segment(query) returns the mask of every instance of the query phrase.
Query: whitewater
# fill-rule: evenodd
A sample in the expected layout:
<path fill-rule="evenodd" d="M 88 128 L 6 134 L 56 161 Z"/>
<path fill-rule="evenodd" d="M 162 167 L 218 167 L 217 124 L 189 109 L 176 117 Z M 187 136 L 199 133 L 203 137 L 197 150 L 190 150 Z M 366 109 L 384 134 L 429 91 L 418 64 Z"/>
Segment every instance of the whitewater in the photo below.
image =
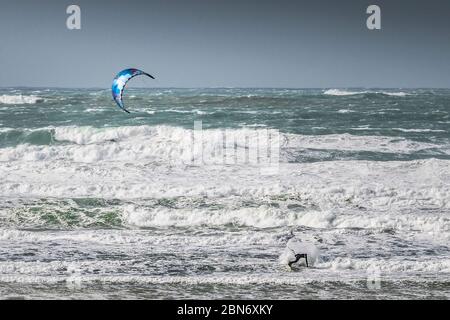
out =
<path fill-rule="evenodd" d="M 128 115 L 115 107 L 107 89 L 0 89 L 0 297 L 5 298 L 145 298 L 156 299 L 179 298 L 271 298 L 275 299 L 350 298 L 427 299 L 450 298 L 450 91 L 441 89 L 362 89 L 344 88 L 314 89 L 147 89 L 129 88 L 125 102 L 132 113 Z M 315 244 L 322 252 L 313 267 L 291 272 L 280 259 L 292 234 L 298 239 Z"/>

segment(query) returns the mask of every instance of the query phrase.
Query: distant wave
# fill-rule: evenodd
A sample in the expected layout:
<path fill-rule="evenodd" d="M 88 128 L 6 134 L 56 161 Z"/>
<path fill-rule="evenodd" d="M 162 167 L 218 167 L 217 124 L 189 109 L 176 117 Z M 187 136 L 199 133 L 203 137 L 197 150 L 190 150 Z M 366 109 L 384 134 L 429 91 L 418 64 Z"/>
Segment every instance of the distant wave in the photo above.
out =
<path fill-rule="evenodd" d="M 408 93 L 402 92 L 397 92 L 377 91 L 351 91 L 336 89 L 329 89 L 323 92 L 324 95 L 341 96 L 359 95 L 362 94 L 381 94 L 390 96 L 394 96 L 403 97 L 409 95 Z"/>
<path fill-rule="evenodd" d="M 339 112 L 337 113 L 350 113 L 355 112 L 353 110 L 345 109 L 341 109 L 337 111 Z"/>
<path fill-rule="evenodd" d="M 381 92 L 381 94 L 382 94 L 390 96 L 397 96 L 401 97 L 409 95 L 408 93 L 402 92 Z"/>
<path fill-rule="evenodd" d="M 433 129 L 415 129 L 397 128 L 393 128 L 393 130 L 404 132 L 445 132 L 445 130 Z"/>
<path fill-rule="evenodd" d="M 0 98 L 0 104 L 7 104 L 11 105 L 18 104 L 33 104 L 37 103 L 45 101 L 44 100 L 44 99 L 40 97 L 32 95 L 31 96 L 21 95 L 1 95 Z"/>
<path fill-rule="evenodd" d="M 328 89 L 330 90 L 326 90 L 323 94 L 325 95 L 342 96 L 355 95 L 365 93 L 363 92 L 355 92 L 342 90 L 336 89 Z"/>

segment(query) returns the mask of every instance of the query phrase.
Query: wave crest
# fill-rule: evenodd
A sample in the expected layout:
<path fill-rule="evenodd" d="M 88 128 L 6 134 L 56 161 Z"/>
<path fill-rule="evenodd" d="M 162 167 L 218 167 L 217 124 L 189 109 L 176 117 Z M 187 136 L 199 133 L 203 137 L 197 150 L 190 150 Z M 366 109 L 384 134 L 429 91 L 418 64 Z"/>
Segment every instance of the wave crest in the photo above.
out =
<path fill-rule="evenodd" d="M 408 93 L 404 92 L 399 92 L 379 91 L 350 91 L 338 89 L 329 89 L 323 92 L 324 95 L 339 96 L 364 95 L 362 94 L 380 94 L 384 95 L 391 96 L 403 97 L 409 95 Z"/>
<path fill-rule="evenodd" d="M 360 136 L 348 134 L 308 135 L 281 133 L 272 129 L 251 128 L 231 129 L 209 129 L 200 131 L 178 127 L 164 126 L 145 126 L 136 126 L 103 128 L 85 127 L 63 127 L 29 130 L 8 129 L 0 133 L 0 141 L 7 147 L 0 150 L 0 161 L 48 161 L 63 160 L 90 163 L 100 161 L 149 161 L 158 160 L 175 163 L 191 164 L 198 161 L 219 164 L 223 164 L 229 152 L 234 154 L 234 163 L 249 163 L 250 151 L 266 150 L 273 147 L 274 155 L 259 153 L 256 160 L 260 162 L 273 159 L 282 162 L 302 162 L 306 159 L 324 157 L 337 152 L 344 153 L 364 152 L 410 154 L 421 152 L 438 152 L 448 154 L 448 145 L 414 141 L 404 138 L 384 136 Z"/>
<path fill-rule="evenodd" d="M 45 101 L 44 100 L 44 99 L 40 97 L 32 95 L 31 96 L 23 95 L 0 95 L 0 104 L 16 105 L 27 104 L 34 104 Z"/>

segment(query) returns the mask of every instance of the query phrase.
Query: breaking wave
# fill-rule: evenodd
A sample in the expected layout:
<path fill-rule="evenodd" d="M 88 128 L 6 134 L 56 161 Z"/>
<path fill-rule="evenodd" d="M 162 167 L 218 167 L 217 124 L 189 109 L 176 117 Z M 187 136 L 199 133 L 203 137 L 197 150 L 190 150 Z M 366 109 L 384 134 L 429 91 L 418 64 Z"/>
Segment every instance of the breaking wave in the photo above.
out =
<path fill-rule="evenodd" d="M 83 127 L 60 127 L 31 130 L 9 129 L 0 132 L 0 144 L 7 147 L 0 149 L 0 161 L 47 161 L 64 160 L 89 163 L 101 161 L 147 161 L 158 160 L 176 163 L 208 158 L 218 163 L 225 158 L 225 147 L 235 149 L 243 158 L 248 150 L 263 150 L 269 144 L 275 147 L 279 144 L 280 162 L 296 162 L 304 156 L 322 150 L 333 153 L 338 152 L 368 152 L 410 154 L 420 152 L 437 152 L 444 155 L 449 153 L 449 146 L 432 143 L 415 141 L 400 137 L 378 136 L 360 136 L 348 134 L 308 135 L 281 133 L 273 129 L 257 128 L 227 129 L 228 130 L 212 129 L 204 130 L 200 133 L 195 130 L 168 126 L 151 126 L 143 125 L 105 128 Z"/>
<path fill-rule="evenodd" d="M 44 100 L 44 99 L 40 97 L 32 95 L 31 96 L 23 95 L 0 95 L 0 104 L 18 105 L 25 104 L 34 104 L 45 101 Z"/>
<path fill-rule="evenodd" d="M 379 91 L 351 91 L 339 89 L 329 89 L 323 92 L 324 95 L 339 96 L 349 96 L 353 95 L 372 94 L 381 94 L 385 95 L 390 96 L 404 97 L 409 95 L 408 93 L 404 92 L 399 92 Z"/>

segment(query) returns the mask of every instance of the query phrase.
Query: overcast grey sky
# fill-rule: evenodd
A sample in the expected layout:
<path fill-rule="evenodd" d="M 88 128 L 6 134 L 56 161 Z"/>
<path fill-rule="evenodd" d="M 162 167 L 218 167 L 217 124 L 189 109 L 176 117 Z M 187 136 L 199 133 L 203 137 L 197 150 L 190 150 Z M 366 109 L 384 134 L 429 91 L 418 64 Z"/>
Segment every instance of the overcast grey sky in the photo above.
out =
<path fill-rule="evenodd" d="M 185 87 L 444 87 L 450 87 L 450 1 L 383 0 L 379 1 L 345 0 L 338 1 L 324 0 L 305 1 L 299 0 L 130 0 L 126 1 L 102 0 L 17 0 L 11 1 L 1 0 L 0 19 L 1 59 L 0 86 L 109 87 L 115 73 L 124 67 L 137 67 L 157 76 L 156 86 Z M 66 7 L 71 4 L 78 4 L 82 10 L 82 30 L 69 32 L 66 27 Z M 371 4 L 378 4 L 382 11 L 382 30 L 372 32 L 366 28 L 366 7 Z"/>

